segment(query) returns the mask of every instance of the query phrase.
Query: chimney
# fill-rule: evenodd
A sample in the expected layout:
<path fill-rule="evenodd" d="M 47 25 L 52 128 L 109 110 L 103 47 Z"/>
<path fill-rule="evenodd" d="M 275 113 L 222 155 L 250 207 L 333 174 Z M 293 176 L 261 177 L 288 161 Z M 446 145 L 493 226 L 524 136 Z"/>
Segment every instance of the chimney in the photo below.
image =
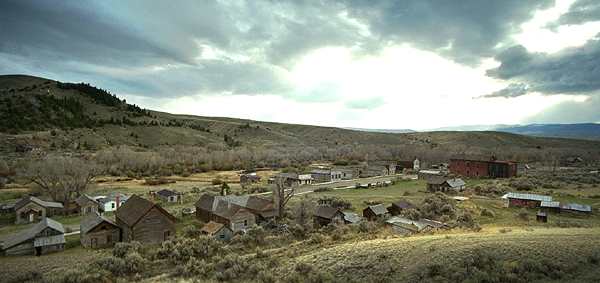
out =
<path fill-rule="evenodd" d="M 115 199 L 116 204 L 116 208 L 117 210 L 120 206 L 120 195 L 121 194 L 117 193 Z"/>

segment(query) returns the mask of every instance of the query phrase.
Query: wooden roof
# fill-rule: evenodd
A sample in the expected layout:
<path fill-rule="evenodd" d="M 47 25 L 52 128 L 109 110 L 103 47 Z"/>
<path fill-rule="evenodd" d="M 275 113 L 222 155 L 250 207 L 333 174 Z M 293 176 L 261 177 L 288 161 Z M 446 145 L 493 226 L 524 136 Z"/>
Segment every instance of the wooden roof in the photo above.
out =
<path fill-rule="evenodd" d="M 83 218 L 80 225 L 80 234 L 84 234 L 90 231 L 102 223 L 107 223 L 113 226 L 118 227 L 115 223 L 115 222 L 110 219 L 107 218 L 96 213 L 92 213 Z"/>
<path fill-rule="evenodd" d="M 155 207 L 162 213 L 174 221 L 175 221 L 175 217 L 169 213 L 160 206 L 150 201 L 136 195 L 132 195 L 116 212 L 116 218 L 124 222 L 127 226 L 132 227 L 145 215 L 153 208 Z"/>
<path fill-rule="evenodd" d="M 33 196 L 27 196 L 18 201 L 15 205 L 15 210 L 17 210 L 21 208 L 31 202 L 33 202 L 43 207 L 48 208 L 63 208 L 62 204 L 57 202 L 45 201 Z"/>
<path fill-rule="evenodd" d="M 228 229 L 224 224 L 215 222 L 213 221 L 211 221 L 207 223 L 201 228 L 201 231 L 209 234 L 213 234 L 224 228 L 224 227 Z"/>
<path fill-rule="evenodd" d="M 314 214 L 316 216 L 327 219 L 333 219 L 334 216 L 338 213 L 342 213 L 340 209 L 335 207 L 320 205 L 322 206 L 317 206 L 316 210 Z"/>
<path fill-rule="evenodd" d="M 29 240 L 35 239 L 36 236 L 45 229 L 48 228 L 52 229 L 64 235 L 64 228 L 62 224 L 56 221 L 49 218 L 45 218 L 33 226 L 28 229 L 19 232 L 5 239 L 2 245 L 2 249 L 7 249 L 13 247 L 22 243 Z"/>

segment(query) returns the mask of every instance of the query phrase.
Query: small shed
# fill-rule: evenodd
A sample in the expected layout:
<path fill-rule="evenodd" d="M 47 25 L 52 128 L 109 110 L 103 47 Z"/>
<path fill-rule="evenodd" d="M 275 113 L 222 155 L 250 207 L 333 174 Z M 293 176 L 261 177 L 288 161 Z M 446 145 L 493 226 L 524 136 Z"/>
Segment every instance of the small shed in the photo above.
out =
<path fill-rule="evenodd" d="M 316 208 L 313 218 L 315 226 L 319 227 L 324 226 L 331 224 L 345 224 L 344 213 L 338 208 L 330 206 L 321 205 Z"/>
<path fill-rule="evenodd" d="M 413 204 L 405 200 L 398 200 L 400 201 L 393 202 L 387 209 L 390 214 L 395 216 L 396 215 L 400 215 L 404 210 L 417 208 Z"/>
<path fill-rule="evenodd" d="M 64 228 L 62 224 L 49 218 L 43 218 L 42 220 L 30 228 L 19 232 L 10 236 L 2 242 L 2 246 L 1 250 L 3 255 L 38 255 L 36 256 L 58 251 L 63 251 L 65 245 Z"/>
<path fill-rule="evenodd" d="M 212 221 L 210 221 L 201 228 L 201 233 L 222 241 L 229 241 L 233 236 L 233 232 L 230 228 L 223 224 Z"/>
<path fill-rule="evenodd" d="M 437 176 L 435 177 L 430 177 L 427 182 L 427 187 L 428 191 L 433 192 L 440 191 L 445 192 L 451 190 L 456 191 L 460 191 L 464 190 L 466 183 L 462 179 L 458 178 L 447 179 L 443 177 Z"/>
<path fill-rule="evenodd" d="M 539 211 L 538 213 L 537 211 L 536 217 L 536 221 L 546 223 L 548 219 L 547 218 L 547 213 L 545 212 Z"/>
<path fill-rule="evenodd" d="M 344 216 L 344 220 L 345 224 L 356 224 L 361 222 L 363 218 L 356 213 L 352 212 L 343 212 Z"/>
<path fill-rule="evenodd" d="M 80 225 L 80 241 L 83 247 L 95 249 L 96 248 L 105 248 L 114 246 L 114 244 L 120 241 L 120 237 L 121 231 L 114 221 L 107 218 L 96 213 L 90 213 L 85 216 Z"/>
<path fill-rule="evenodd" d="M 388 211 L 387 210 L 383 204 L 376 204 L 378 205 L 373 205 L 369 206 L 363 210 L 363 217 L 369 220 L 370 221 L 372 221 L 383 218 L 388 215 Z"/>
<path fill-rule="evenodd" d="M 93 198 L 85 194 L 83 194 L 75 200 L 76 203 L 79 208 L 79 210 L 80 214 L 84 216 L 88 214 L 92 214 L 99 213 L 101 210 L 101 206 L 99 202 Z"/>
<path fill-rule="evenodd" d="M 162 189 L 162 190 L 157 191 L 155 195 L 160 199 L 166 202 L 174 203 L 176 202 L 180 202 L 181 200 L 181 194 L 175 191 L 166 189 Z"/>

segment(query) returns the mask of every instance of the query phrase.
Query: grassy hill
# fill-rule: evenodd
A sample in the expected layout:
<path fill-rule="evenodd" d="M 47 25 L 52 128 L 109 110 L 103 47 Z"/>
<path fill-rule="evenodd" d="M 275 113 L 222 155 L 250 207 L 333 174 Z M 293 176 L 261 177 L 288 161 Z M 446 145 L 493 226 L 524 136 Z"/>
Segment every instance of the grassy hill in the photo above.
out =
<path fill-rule="evenodd" d="M 300 148 L 311 147 L 327 149 L 345 146 L 371 146 L 375 148 L 386 147 L 405 152 L 406 156 L 416 156 L 434 150 L 444 153 L 479 155 L 485 156 L 515 152 L 531 152 L 542 149 L 546 149 L 588 156 L 600 156 L 600 142 L 568 139 L 529 137 L 514 134 L 497 132 L 435 132 L 413 133 L 384 133 L 359 131 L 340 128 L 265 122 L 231 118 L 178 115 L 144 109 L 127 103 L 108 91 L 85 84 L 63 83 L 47 79 L 22 75 L 0 75 L 0 152 L 10 153 L 23 144 L 49 151 L 56 150 L 95 150 L 121 145 L 150 149 L 162 146 L 182 145 L 224 149 L 238 147 L 265 148 Z"/>

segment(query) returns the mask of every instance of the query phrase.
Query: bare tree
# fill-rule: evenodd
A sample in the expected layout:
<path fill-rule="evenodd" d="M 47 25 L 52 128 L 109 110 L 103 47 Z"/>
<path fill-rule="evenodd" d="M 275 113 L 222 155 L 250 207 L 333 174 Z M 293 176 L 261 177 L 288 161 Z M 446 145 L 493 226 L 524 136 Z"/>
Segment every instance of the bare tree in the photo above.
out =
<path fill-rule="evenodd" d="M 315 204 L 312 200 L 307 197 L 304 197 L 299 201 L 295 207 L 294 212 L 294 218 L 297 224 L 302 226 L 304 227 L 308 226 L 313 215 L 313 212 L 315 208 Z"/>
<path fill-rule="evenodd" d="M 92 179 L 99 171 L 97 166 L 89 161 L 86 161 L 78 158 L 50 157 L 41 161 L 36 161 L 30 164 L 24 173 L 27 178 L 38 186 L 43 192 L 47 194 L 55 201 L 66 203 L 72 200 L 81 194 L 86 190 Z"/>
<path fill-rule="evenodd" d="M 281 219 L 284 217 L 285 207 L 295 192 L 295 186 L 290 185 L 286 177 L 277 177 L 273 186 L 273 196 L 276 206 L 278 210 L 278 218 Z"/>

